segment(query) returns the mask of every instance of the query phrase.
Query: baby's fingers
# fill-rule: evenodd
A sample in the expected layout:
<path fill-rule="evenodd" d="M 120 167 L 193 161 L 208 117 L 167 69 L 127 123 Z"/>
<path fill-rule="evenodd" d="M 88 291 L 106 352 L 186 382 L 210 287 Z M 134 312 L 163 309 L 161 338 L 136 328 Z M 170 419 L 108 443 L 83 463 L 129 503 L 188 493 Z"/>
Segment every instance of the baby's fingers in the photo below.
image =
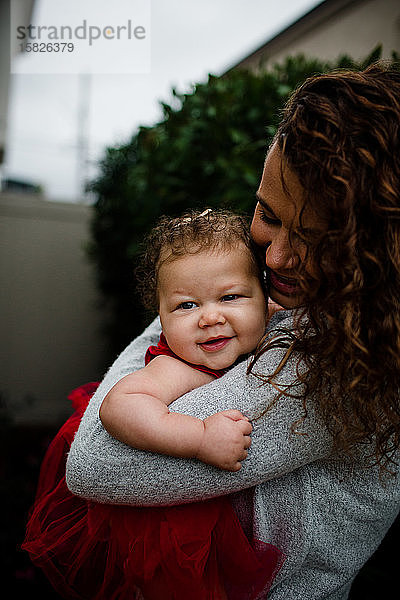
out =
<path fill-rule="evenodd" d="M 227 417 L 235 421 L 239 421 L 243 420 L 248 421 L 248 418 L 243 415 L 239 410 L 235 409 L 228 409 L 226 410 L 221 412 L 220 414 L 222 414 Z"/>
<path fill-rule="evenodd" d="M 250 422 L 249 421 L 241 420 L 237 422 L 238 427 L 239 427 L 241 432 L 244 436 L 248 436 L 251 434 L 252 430 L 252 426 Z"/>
<path fill-rule="evenodd" d="M 246 448 L 243 448 L 239 453 L 237 456 L 237 461 L 233 463 L 233 465 L 226 470 L 229 470 L 235 472 L 240 470 L 242 466 L 241 463 L 243 460 L 247 459 L 248 455 L 248 452 Z"/>
<path fill-rule="evenodd" d="M 244 448 L 247 449 L 251 446 L 251 440 L 250 436 L 244 436 Z"/>
<path fill-rule="evenodd" d="M 240 470 L 242 466 L 241 463 L 244 460 L 248 457 L 248 453 L 246 448 L 244 448 L 238 453 L 237 458 L 236 462 L 234 458 L 234 463 L 230 465 L 232 466 L 226 466 L 227 470 L 235 472 Z"/>
<path fill-rule="evenodd" d="M 238 461 L 231 467 L 233 468 L 228 468 L 227 470 L 234 472 L 236 472 L 240 470 L 242 466 L 240 462 Z"/>

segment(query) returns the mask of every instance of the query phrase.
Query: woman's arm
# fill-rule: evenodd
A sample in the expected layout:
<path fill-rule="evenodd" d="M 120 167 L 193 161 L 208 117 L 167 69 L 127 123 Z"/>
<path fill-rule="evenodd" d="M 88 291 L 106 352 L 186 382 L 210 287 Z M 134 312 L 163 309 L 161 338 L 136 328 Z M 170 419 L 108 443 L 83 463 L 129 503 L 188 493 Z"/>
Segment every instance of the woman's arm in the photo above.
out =
<path fill-rule="evenodd" d="M 235 472 L 241 468 L 240 461 L 247 457 L 246 449 L 250 444 L 251 424 L 237 411 L 225 411 L 204 419 L 169 411 L 168 406 L 176 399 L 188 392 L 212 381 L 214 377 L 198 370 L 173 357 L 161 355 L 156 357 L 145 367 L 128 375 L 118 382 L 106 396 L 100 407 L 100 419 L 106 430 L 116 439 L 135 448 L 185 458 L 196 458 L 208 464 Z"/>
<path fill-rule="evenodd" d="M 277 390 L 271 385 L 261 385 L 260 380 L 253 376 L 246 376 L 246 364 L 241 363 L 222 378 L 189 393 L 175 402 L 172 407 L 176 412 L 183 413 L 203 419 L 219 411 L 234 408 L 244 413 L 253 423 L 252 444 L 247 459 L 237 473 L 222 471 L 197 461 L 170 457 L 133 449 L 113 439 L 103 428 L 98 415 L 99 407 L 104 396 L 95 394 L 85 414 L 71 449 L 67 465 L 67 483 L 72 492 L 86 498 L 109 503 L 141 505 L 175 504 L 209 498 L 237 491 L 283 475 L 305 464 L 328 456 L 331 450 L 330 437 L 318 418 L 315 404 L 311 399 L 307 407 L 308 413 L 299 433 L 291 433 L 292 424 L 303 416 L 303 408 L 300 401 L 290 398 L 282 397 L 277 400 Z M 257 363 L 256 370 L 262 373 L 271 373 L 280 361 L 284 351 L 277 349 L 264 354 Z M 292 354 L 278 377 L 278 382 L 283 384 L 292 382 L 295 377 L 297 362 Z M 131 363 L 130 353 L 136 349 L 132 344 L 125 357 L 125 362 Z M 279 313 L 270 321 L 275 323 L 284 316 Z M 272 402 L 272 406 L 261 418 L 257 418 Z M 289 320 L 283 325 L 290 326 Z"/>

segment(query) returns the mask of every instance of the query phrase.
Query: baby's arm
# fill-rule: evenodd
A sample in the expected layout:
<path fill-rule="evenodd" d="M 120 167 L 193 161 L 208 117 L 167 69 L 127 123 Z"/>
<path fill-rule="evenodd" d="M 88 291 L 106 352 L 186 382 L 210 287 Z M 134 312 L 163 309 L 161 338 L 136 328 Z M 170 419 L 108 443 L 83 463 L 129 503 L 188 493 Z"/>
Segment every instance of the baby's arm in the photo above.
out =
<path fill-rule="evenodd" d="M 100 408 L 100 417 L 104 427 L 113 437 L 135 448 L 183 458 L 196 458 L 205 463 L 230 471 L 240 470 L 240 461 L 247 457 L 247 448 L 251 445 L 249 436 L 252 428 L 247 418 L 236 410 L 229 410 L 211 415 L 204 420 L 184 414 L 169 412 L 168 405 L 182 395 L 213 380 L 212 376 L 197 370 L 174 358 L 166 356 L 157 356 L 146 367 L 128 375 L 118 382 L 106 396 Z"/>

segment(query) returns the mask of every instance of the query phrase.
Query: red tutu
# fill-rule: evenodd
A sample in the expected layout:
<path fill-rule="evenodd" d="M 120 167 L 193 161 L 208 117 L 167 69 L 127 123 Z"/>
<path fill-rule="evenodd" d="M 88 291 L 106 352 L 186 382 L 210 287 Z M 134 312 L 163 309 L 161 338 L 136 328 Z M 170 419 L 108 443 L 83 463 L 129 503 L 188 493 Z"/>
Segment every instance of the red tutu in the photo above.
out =
<path fill-rule="evenodd" d="M 58 593 L 67 599 L 104 600 L 135 600 L 143 597 L 148 600 L 254 600 L 261 592 L 265 594 L 284 560 L 283 554 L 274 546 L 257 541 L 250 545 L 227 496 L 203 502 L 179 506 L 142 508 L 99 504 L 71 495 L 65 483 L 65 462 L 68 451 L 85 409 L 98 384 L 86 384 L 69 395 L 76 411 L 62 427 L 49 447 L 42 465 L 36 498 L 27 527 L 26 536 L 22 548 L 28 551 L 33 562 L 42 569 Z"/>

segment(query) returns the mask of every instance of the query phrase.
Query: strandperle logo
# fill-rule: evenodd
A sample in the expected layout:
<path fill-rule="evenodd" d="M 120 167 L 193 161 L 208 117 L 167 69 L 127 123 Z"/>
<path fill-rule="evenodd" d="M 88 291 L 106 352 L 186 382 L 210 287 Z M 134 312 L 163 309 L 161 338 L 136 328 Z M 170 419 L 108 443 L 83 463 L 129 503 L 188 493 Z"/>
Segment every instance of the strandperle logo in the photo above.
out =
<path fill-rule="evenodd" d="M 42 0 L 38 3 L 38 10 L 29 15 L 23 15 L 19 9 L 20 3 L 13 0 L 10 4 L 10 38 L 11 72 L 18 74 L 147 74 L 151 72 L 151 0 L 54 0 Z"/>
<path fill-rule="evenodd" d="M 64 25 L 57 26 L 53 25 L 38 25 L 18 26 L 16 29 L 18 40 L 31 41 L 60 41 L 87 40 L 90 47 L 98 40 L 144 40 L 146 37 L 146 28 L 142 25 L 134 25 L 130 19 L 123 25 L 107 25 L 103 27 L 89 24 L 85 18 L 82 23 L 75 27 Z"/>

